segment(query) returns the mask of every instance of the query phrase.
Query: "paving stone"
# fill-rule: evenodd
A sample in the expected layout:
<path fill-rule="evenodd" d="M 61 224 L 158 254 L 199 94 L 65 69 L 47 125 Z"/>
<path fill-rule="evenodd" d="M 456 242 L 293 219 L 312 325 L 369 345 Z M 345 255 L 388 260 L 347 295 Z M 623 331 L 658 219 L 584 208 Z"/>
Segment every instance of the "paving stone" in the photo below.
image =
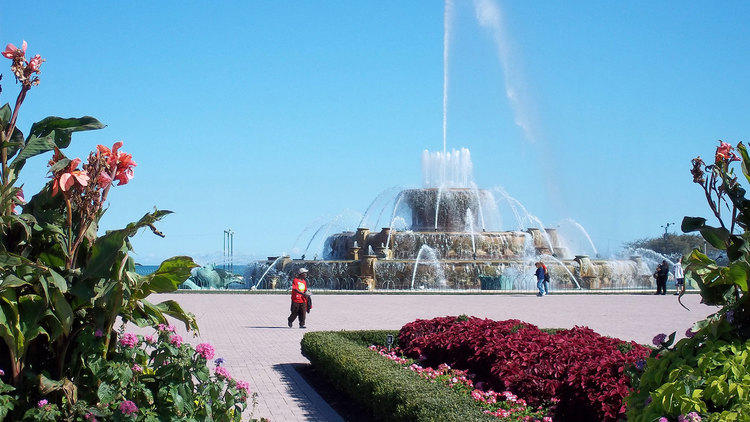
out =
<path fill-rule="evenodd" d="M 210 294 L 167 294 L 149 298 L 155 301 L 174 299 L 199 319 L 200 335 L 196 339 L 185 335 L 183 327 L 179 328 L 184 338 L 191 343 L 210 342 L 215 346 L 217 356 L 227 359 L 226 365 L 234 378 L 251 382 L 251 389 L 260 395 L 254 417 L 266 417 L 274 421 L 342 421 L 341 417 L 312 389 L 296 371 L 292 365 L 309 362 L 300 352 L 300 341 L 305 332 L 319 330 L 397 329 L 407 322 L 439 316 L 464 314 L 497 320 L 515 318 L 547 328 L 570 328 L 576 325 L 587 326 L 604 335 L 648 344 L 656 333 L 677 331 L 679 338 L 694 323 L 717 309 L 700 304 L 698 295 L 687 295 L 682 299 L 690 311 L 681 307 L 674 296 L 629 295 L 551 295 L 547 297 L 495 295 L 315 295 L 314 310 L 308 315 L 307 330 L 287 327 L 286 320 L 289 310 L 289 297 L 281 295 Z"/>

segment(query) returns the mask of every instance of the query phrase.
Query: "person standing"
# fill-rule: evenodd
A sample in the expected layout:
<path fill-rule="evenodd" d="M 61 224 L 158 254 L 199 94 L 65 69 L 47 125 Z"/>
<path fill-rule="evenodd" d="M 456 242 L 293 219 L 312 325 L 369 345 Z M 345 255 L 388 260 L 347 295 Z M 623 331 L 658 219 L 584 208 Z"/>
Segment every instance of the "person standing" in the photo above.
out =
<path fill-rule="evenodd" d="M 306 315 L 308 311 L 308 296 L 306 280 L 308 270 L 305 268 L 300 268 L 292 283 L 291 304 L 291 313 L 288 319 L 288 326 L 291 328 L 295 319 L 299 318 L 299 328 L 303 329 L 306 328 L 305 323 Z"/>
<path fill-rule="evenodd" d="M 669 266 L 666 260 L 663 260 L 661 264 L 657 267 L 655 275 L 656 275 L 657 292 L 654 294 L 658 295 L 660 294 L 662 295 L 666 295 L 666 287 L 667 281 L 669 274 Z"/>
<path fill-rule="evenodd" d="M 536 269 L 535 273 L 537 280 L 537 288 L 539 292 L 537 295 L 539 297 L 545 296 L 544 285 L 544 280 L 545 272 L 541 262 L 535 262 Z"/>
<path fill-rule="evenodd" d="M 682 257 L 680 257 L 677 262 L 674 266 L 674 271 L 673 271 L 675 279 L 676 287 L 676 291 L 673 295 L 678 295 L 684 293 L 685 289 L 685 278 L 684 271 L 682 267 Z"/>

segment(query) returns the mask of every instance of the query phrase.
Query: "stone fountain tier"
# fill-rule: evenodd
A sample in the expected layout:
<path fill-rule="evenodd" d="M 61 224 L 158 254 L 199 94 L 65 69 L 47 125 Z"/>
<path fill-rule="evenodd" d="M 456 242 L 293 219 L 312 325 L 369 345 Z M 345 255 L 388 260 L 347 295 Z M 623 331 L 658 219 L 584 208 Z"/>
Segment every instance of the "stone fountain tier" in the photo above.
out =
<path fill-rule="evenodd" d="M 309 283 L 311 288 L 334 289 L 412 289 L 412 276 L 414 276 L 414 288 L 471 290 L 490 289 L 533 291 L 535 287 L 533 262 L 515 259 L 482 260 L 452 259 L 440 260 L 441 271 L 427 262 L 420 262 L 415 273 L 415 259 L 380 259 L 372 255 L 364 255 L 358 260 L 299 260 L 285 259 L 278 263 L 279 272 L 292 275 L 301 267 L 309 269 Z M 633 288 L 653 288 L 653 279 L 649 271 L 637 260 L 592 260 L 584 256 L 579 256 L 574 259 L 546 263 L 551 275 L 553 290 L 558 289 L 572 290 L 578 287 L 591 290 Z M 441 272 L 445 277 L 442 281 L 438 276 Z"/>
<path fill-rule="evenodd" d="M 488 259 L 492 260 L 516 258 L 521 259 L 533 247 L 535 254 L 552 255 L 562 259 L 570 257 L 568 252 L 560 243 L 555 229 L 546 229 L 546 236 L 538 229 L 530 228 L 526 232 L 516 231 L 470 233 L 466 232 L 424 231 L 398 231 L 384 228 L 379 232 L 371 232 L 365 228 L 361 228 L 356 232 L 344 232 L 329 236 L 324 246 L 324 259 L 342 260 L 357 259 L 362 255 L 372 254 L 382 259 L 414 259 L 422 246 L 426 245 L 433 249 L 439 257 L 446 259 Z"/>
<path fill-rule="evenodd" d="M 440 189 L 434 188 L 426 189 L 411 189 L 402 191 L 400 195 L 405 204 L 410 208 L 412 216 L 410 230 L 415 231 L 425 231 L 429 230 L 455 232 L 467 232 L 467 209 L 473 220 L 474 231 L 478 232 L 483 230 L 482 219 L 482 205 L 495 204 L 491 192 L 481 189 L 455 188 Z M 437 225 L 435 220 L 437 214 Z"/>

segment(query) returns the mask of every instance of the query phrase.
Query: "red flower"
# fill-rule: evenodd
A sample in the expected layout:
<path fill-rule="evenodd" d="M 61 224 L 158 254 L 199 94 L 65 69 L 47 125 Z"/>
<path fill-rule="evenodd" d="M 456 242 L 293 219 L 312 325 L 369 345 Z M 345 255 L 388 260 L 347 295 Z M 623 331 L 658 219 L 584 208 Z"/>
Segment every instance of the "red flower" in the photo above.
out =
<path fill-rule="evenodd" d="M 76 158 L 69 163 L 67 169 L 55 175 L 53 186 L 52 195 L 55 196 L 59 190 L 66 192 L 76 185 L 83 186 L 87 186 L 89 179 L 89 177 L 85 171 L 79 170 L 76 169 L 82 160 Z"/>
<path fill-rule="evenodd" d="M 42 63 L 47 60 L 43 59 L 40 55 L 35 55 L 29 62 L 27 67 L 31 72 L 38 73 L 40 72 L 40 67 Z"/>
<path fill-rule="evenodd" d="M 730 162 L 735 161 L 740 161 L 740 158 L 733 152 L 734 148 L 728 143 L 719 140 L 720 144 L 716 150 L 715 162 L 726 161 Z"/>
<path fill-rule="evenodd" d="M 111 150 L 107 147 L 100 145 L 97 146 L 97 154 L 105 158 L 109 167 L 112 168 L 116 167 L 114 179 L 118 181 L 118 185 L 123 185 L 128 183 L 134 176 L 133 167 L 137 166 L 136 162 L 132 160 L 132 155 L 122 152 L 118 152 L 119 148 L 123 146 L 123 142 L 119 141 L 113 145 Z"/>

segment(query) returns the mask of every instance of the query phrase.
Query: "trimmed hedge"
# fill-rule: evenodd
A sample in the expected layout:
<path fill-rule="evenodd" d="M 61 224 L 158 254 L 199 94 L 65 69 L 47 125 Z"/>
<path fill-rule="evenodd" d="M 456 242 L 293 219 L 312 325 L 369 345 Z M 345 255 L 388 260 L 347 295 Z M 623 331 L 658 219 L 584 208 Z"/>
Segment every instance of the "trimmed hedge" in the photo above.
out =
<path fill-rule="evenodd" d="M 335 387 L 365 408 L 370 410 L 376 419 L 386 421 L 496 421 L 497 419 L 483 413 L 481 409 L 471 397 L 437 383 L 431 383 L 421 378 L 416 374 L 368 349 L 371 344 L 385 344 L 387 334 L 394 335 L 394 342 L 398 337 L 398 331 L 327 331 L 327 332 L 307 332 L 301 341 L 302 354 L 307 357 L 320 373 L 324 374 Z"/>

